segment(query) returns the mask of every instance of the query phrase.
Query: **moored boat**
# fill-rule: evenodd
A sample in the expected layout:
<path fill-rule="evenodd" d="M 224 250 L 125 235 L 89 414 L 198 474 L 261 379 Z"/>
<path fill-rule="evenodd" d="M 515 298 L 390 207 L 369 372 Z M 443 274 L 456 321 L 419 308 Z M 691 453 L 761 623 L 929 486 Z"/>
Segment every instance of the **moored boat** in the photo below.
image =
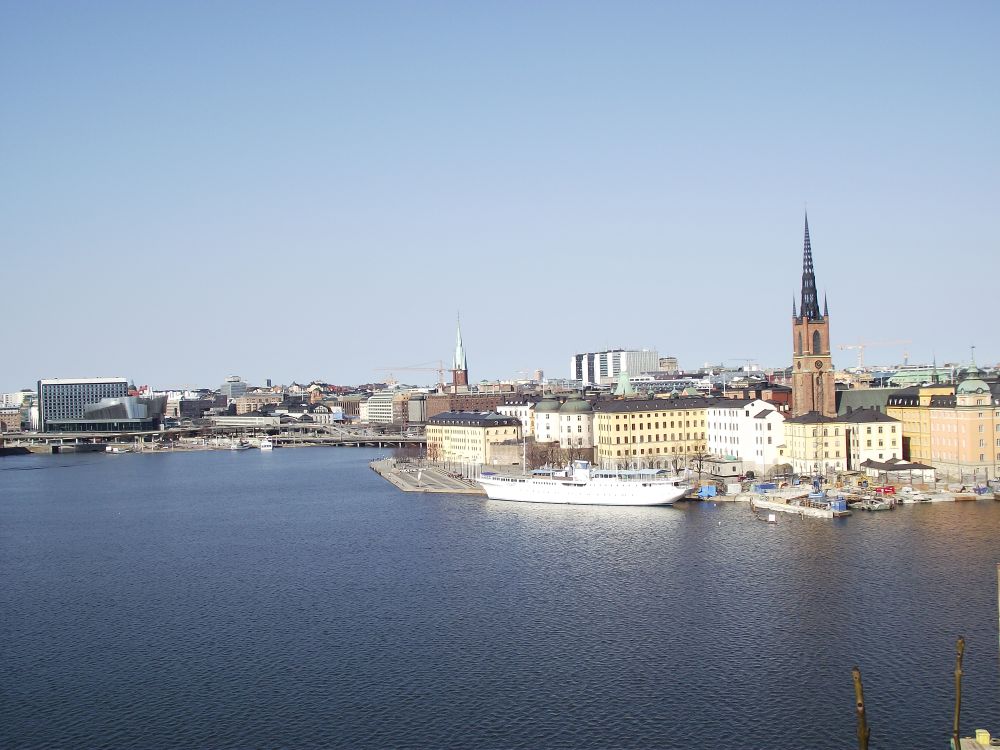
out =
<path fill-rule="evenodd" d="M 229 446 L 229 450 L 234 451 L 239 451 L 248 450 L 253 447 L 248 441 L 244 440 L 233 440 Z"/>
<path fill-rule="evenodd" d="M 260 440 L 259 449 L 263 451 L 268 451 L 273 449 L 273 442 L 267 437 L 265 437 Z"/>
<path fill-rule="evenodd" d="M 541 473 L 529 475 L 506 475 L 486 472 L 477 481 L 485 490 L 489 499 L 522 502 L 591 505 L 635 506 L 671 506 L 691 488 L 679 477 L 660 478 L 655 472 L 615 472 L 595 470 L 588 461 L 576 460 L 566 471 Z"/>

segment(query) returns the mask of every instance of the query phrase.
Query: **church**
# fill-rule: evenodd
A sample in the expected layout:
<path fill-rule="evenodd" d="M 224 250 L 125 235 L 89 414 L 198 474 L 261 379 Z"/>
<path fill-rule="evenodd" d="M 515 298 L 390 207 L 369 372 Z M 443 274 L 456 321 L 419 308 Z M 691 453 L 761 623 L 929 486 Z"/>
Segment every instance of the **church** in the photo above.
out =
<path fill-rule="evenodd" d="M 858 471 L 865 460 L 883 461 L 902 458 L 902 425 L 895 419 L 875 410 L 862 409 L 837 417 L 835 376 L 831 353 L 829 308 L 825 297 L 820 311 L 807 215 L 805 219 L 801 294 L 798 309 L 793 297 L 792 336 L 792 416 L 785 420 L 785 451 L 794 471 L 801 475 L 829 475 L 848 470 Z"/>

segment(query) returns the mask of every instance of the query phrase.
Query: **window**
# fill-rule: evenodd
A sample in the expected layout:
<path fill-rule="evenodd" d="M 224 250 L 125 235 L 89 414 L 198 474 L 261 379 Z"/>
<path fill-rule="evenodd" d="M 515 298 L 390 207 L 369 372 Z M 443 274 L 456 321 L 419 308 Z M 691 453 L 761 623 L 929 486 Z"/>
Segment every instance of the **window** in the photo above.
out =
<path fill-rule="evenodd" d="M 821 338 L 819 330 L 813 332 L 812 343 L 812 354 L 821 354 Z"/>

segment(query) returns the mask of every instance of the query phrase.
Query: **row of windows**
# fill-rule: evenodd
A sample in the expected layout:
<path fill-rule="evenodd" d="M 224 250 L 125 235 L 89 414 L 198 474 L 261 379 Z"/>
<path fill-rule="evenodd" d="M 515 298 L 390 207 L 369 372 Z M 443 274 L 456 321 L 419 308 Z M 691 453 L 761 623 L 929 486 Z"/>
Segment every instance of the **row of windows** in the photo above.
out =
<path fill-rule="evenodd" d="M 630 454 L 629 449 L 624 449 L 624 455 L 626 456 L 630 455 L 634 456 L 639 455 L 658 456 L 665 454 L 662 452 L 654 452 L 651 448 L 647 454 L 646 449 L 632 449 Z M 671 449 L 671 453 L 680 453 L 685 456 L 684 451 L 678 451 L 676 446 Z M 705 448 L 702 446 L 700 447 L 695 447 L 694 452 L 704 452 Z M 623 456 L 623 451 L 618 449 L 616 452 L 616 456 Z"/>
<path fill-rule="evenodd" d="M 669 422 L 669 428 L 692 427 L 705 427 L 705 420 L 694 420 L 684 420 L 682 425 L 681 420 L 673 420 Z M 639 430 L 643 429 L 643 424 L 615 424 L 615 432 L 620 431 Z M 660 421 L 655 422 L 648 422 L 644 425 L 647 430 L 660 429 Z M 611 431 L 611 424 L 598 423 L 598 430 L 607 432 Z M 667 429 L 667 422 L 663 421 L 663 428 Z"/>

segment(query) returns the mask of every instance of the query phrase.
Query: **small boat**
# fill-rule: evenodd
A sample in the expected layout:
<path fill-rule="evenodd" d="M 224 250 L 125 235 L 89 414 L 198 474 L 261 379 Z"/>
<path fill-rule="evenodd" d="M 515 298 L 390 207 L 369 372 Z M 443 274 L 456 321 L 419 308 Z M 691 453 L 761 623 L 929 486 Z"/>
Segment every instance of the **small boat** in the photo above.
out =
<path fill-rule="evenodd" d="M 234 451 L 239 451 L 248 450 L 253 447 L 248 441 L 244 440 L 233 440 L 229 446 L 229 450 Z"/>
<path fill-rule="evenodd" d="M 107 445 L 105 449 L 106 452 L 116 454 L 129 453 L 133 452 L 133 448 L 126 446 Z"/>
<path fill-rule="evenodd" d="M 263 451 L 268 451 L 272 450 L 274 446 L 272 442 L 269 438 L 265 437 L 266 438 L 262 438 L 259 444 L 259 449 Z"/>
<path fill-rule="evenodd" d="M 854 509 L 868 511 L 885 511 L 890 510 L 894 507 L 890 502 L 876 498 L 869 498 L 850 504 L 850 508 Z"/>
<path fill-rule="evenodd" d="M 903 486 L 897 495 L 898 501 L 902 504 L 924 503 L 931 502 L 931 498 L 928 493 L 913 489 L 912 487 Z"/>

